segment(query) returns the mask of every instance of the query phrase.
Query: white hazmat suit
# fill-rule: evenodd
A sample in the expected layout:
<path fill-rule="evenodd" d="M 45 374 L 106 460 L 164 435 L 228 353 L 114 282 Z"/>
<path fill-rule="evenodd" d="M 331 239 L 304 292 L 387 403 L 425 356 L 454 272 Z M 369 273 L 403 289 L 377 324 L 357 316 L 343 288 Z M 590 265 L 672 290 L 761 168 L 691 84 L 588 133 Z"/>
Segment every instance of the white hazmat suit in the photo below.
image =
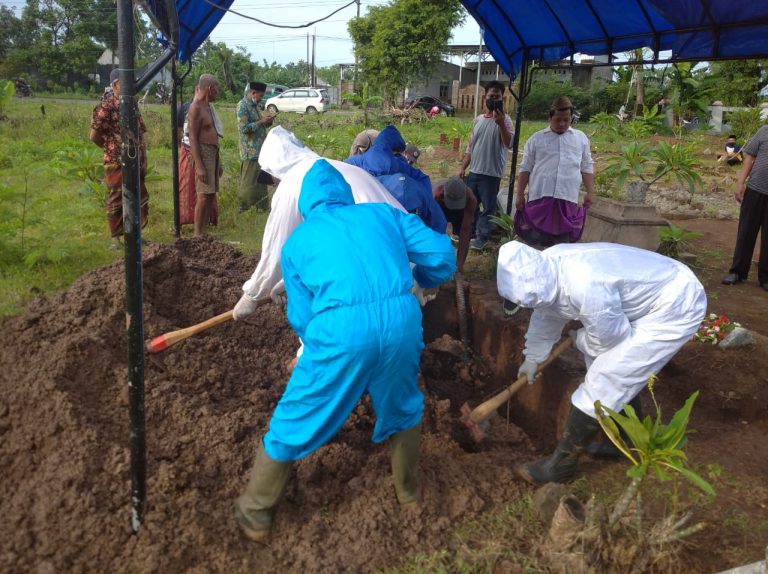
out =
<path fill-rule="evenodd" d="M 534 309 L 526 335 L 525 358 L 539 364 L 546 359 L 568 321 L 580 320 L 585 326 L 577 332 L 576 346 L 584 355 L 588 371 L 584 381 L 572 395 L 572 405 L 594 418 L 594 404 L 596 400 L 617 412 L 642 390 L 650 375 L 658 372 L 696 332 L 705 316 L 707 301 L 703 286 L 687 266 L 670 258 L 642 249 L 612 243 L 560 244 L 540 252 L 518 242 L 510 242 L 502 247 L 499 254 L 497 282 L 499 293 L 508 300 Z"/>
<path fill-rule="evenodd" d="M 243 286 L 244 294 L 254 302 L 270 294 L 274 300 L 284 291 L 281 268 L 281 251 L 289 236 L 303 220 L 298 208 L 298 201 L 304 177 L 320 156 L 308 148 L 289 131 L 279 126 L 270 131 L 263 144 L 259 158 L 261 168 L 281 180 L 273 195 L 270 212 L 263 236 L 260 260 L 252 276 Z M 403 207 L 376 179 L 360 168 L 334 160 L 328 160 L 331 165 L 339 171 L 350 186 L 356 203 L 386 203 L 404 212 Z"/>

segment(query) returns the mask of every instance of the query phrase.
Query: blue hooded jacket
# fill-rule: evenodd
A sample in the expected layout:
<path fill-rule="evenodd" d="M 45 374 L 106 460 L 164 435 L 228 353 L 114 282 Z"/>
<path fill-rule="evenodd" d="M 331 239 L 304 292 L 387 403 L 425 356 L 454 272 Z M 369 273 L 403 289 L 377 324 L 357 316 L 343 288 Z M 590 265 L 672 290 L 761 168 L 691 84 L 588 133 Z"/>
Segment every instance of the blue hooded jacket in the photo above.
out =
<path fill-rule="evenodd" d="M 412 178 L 421 184 L 430 195 L 432 193 L 430 177 L 420 170 L 411 166 L 399 153 L 405 149 L 406 144 L 400 133 L 394 125 L 388 125 L 381 131 L 371 147 L 363 154 L 349 157 L 345 162 L 363 169 L 375 177 L 396 174 L 401 174 Z"/>
<path fill-rule="evenodd" d="M 340 173 L 324 160 L 318 160 L 304 177 L 299 200 L 299 209 L 304 219 L 287 241 L 282 250 L 281 263 L 288 299 L 288 320 L 302 339 L 312 318 L 338 307 L 371 304 L 410 293 L 414 277 L 423 288 L 433 287 L 449 279 L 455 271 L 455 255 L 448 236 L 431 231 L 416 215 L 405 214 L 385 204 L 355 204 L 351 189 Z M 416 265 L 411 273 L 409 261 Z"/>

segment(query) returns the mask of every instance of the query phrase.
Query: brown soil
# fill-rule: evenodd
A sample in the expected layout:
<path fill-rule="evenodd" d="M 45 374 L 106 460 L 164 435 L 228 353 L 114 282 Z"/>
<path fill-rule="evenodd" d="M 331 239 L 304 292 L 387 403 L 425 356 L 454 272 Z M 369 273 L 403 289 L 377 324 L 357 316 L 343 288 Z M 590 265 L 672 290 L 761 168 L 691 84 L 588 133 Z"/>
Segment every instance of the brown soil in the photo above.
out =
<path fill-rule="evenodd" d="M 62 294 L 34 301 L 23 315 L 4 320 L 0 337 L 0 463 L 4 472 L 0 494 L 0 572 L 368 572 L 397 564 L 408 556 L 454 546 L 453 529 L 464 521 L 496 509 L 533 490 L 513 478 L 513 465 L 537 454 L 532 442 L 514 425 L 494 424 L 489 440 L 477 447 L 456 415 L 465 399 L 476 405 L 499 388 L 483 360 L 460 365 L 460 346 L 447 336 L 429 344 L 422 361 L 426 400 L 422 465 L 424 494 L 419 512 L 401 512 L 392 490 L 387 446 L 370 442 L 374 418 L 367 400 L 361 402 L 336 439 L 299 463 L 277 515 L 273 542 L 263 549 L 239 535 L 230 505 L 244 487 L 256 447 L 287 379 L 285 365 L 298 344 L 281 310 L 271 305 L 259 310 L 248 323 L 225 323 L 146 360 L 148 494 L 145 521 L 136 537 L 130 531 L 129 433 L 123 266 L 117 264 L 88 273 Z M 709 463 L 718 497 L 702 506 L 700 515 L 714 526 L 693 539 L 683 558 L 690 571 L 710 572 L 759 558 L 768 537 L 768 450 L 765 406 L 768 397 L 767 294 L 752 282 L 731 289 L 718 284 L 726 266 L 710 252 L 714 242 L 708 236 L 694 244 L 710 298 L 710 309 L 730 316 L 761 335 L 756 348 L 729 352 L 689 343 L 663 372 L 658 396 L 668 414 L 696 389 L 703 391 L 694 410 L 689 454 L 697 470 Z M 145 326 L 147 338 L 200 322 L 232 307 L 257 261 L 213 239 L 149 246 L 145 252 Z M 596 478 L 622 475 L 623 465 L 590 461 L 584 468 Z M 732 238 L 731 228 L 709 230 L 709 234 Z"/>
<path fill-rule="evenodd" d="M 5 320 L 0 338 L 0 360 L 3 366 L 0 411 L 0 458 L 3 470 L 0 510 L 4 518 L 0 539 L 0 572 L 276 572 L 370 571 L 399 562 L 405 555 L 448 546 L 455 525 L 520 495 L 526 488 L 512 478 L 512 464 L 531 448 L 525 436 L 513 426 L 495 436 L 480 453 L 468 454 L 462 446 L 471 444 L 466 428 L 453 416 L 466 396 L 467 381 L 479 380 L 481 367 L 451 368 L 456 358 L 444 341 L 424 354 L 427 395 L 423 457 L 424 496 L 421 510 L 411 515 L 400 511 L 391 485 L 388 448 L 371 442 L 374 417 L 367 401 L 362 401 L 339 435 L 329 444 L 299 463 L 277 516 L 273 544 L 266 549 L 241 537 L 232 516 L 232 501 L 245 486 L 254 452 L 287 380 L 285 366 L 298 344 L 280 309 L 271 305 L 257 312 L 250 323 L 225 323 L 146 360 L 146 404 L 148 471 L 148 504 L 144 524 L 136 537 L 130 531 L 129 425 L 123 303 L 124 271 L 118 263 L 87 274 L 55 298 L 34 300 L 25 314 Z M 145 252 L 145 328 L 148 337 L 196 323 L 227 310 L 238 299 L 242 283 L 258 261 L 214 240 L 183 240 L 174 245 L 151 245 Z"/>

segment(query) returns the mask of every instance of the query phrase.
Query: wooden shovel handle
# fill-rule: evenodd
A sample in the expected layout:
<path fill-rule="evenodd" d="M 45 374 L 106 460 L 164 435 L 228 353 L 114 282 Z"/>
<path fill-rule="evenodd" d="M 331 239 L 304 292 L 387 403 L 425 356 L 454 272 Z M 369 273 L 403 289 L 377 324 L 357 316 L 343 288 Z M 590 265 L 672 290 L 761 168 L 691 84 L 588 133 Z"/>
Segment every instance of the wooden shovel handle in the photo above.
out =
<path fill-rule="evenodd" d="M 521 388 L 527 383 L 528 376 L 523 373 L 514 383 L 498 394 L 475 408 L 469 415 L 469 419 L 475 423 L 479 423 L 489 418 L 492 414 L 496 410 L 507 401 Z M 550 354 L 548 358 L 537 367 L 537 374 L 541 372 L 565 350 L 572 345 L 572 340 L 570 336 L 559 343 Z"/>

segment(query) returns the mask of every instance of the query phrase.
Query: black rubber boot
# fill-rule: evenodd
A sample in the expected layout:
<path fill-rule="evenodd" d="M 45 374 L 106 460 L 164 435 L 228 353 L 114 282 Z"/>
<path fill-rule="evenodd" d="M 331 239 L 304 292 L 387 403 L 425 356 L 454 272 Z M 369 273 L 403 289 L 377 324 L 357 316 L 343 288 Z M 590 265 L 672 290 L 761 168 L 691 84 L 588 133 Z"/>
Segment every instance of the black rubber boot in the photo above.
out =
<path fill-rule="evenodd" d="M 585 448 L 585 452 L 592 456 L 599 458 L 620 458 L 624 456 L 620 450 L 606 437 L 604 440 L 597 442 L 592 442 Z M 633 407 L 638 418 L 642 420 L 643 418 L 641 402 L 638 394 L 628 404 Z M 621 436 L 627 445 L 633 446 L 629 438 L 624 431 L 620 429 Z"/>
<path fill-rule="evenodd" d="M 392 472 L 396 495 L 399 503 L 404 506 L 414 506 L 418 504 L 420 487 L 420 471 L 419 466 L 421 442 L 421 422 L 413 427 L 397 433 L 391 437 L 390 442 Z"/>
<path fill-rule="evenodd" d="M 235 518 L 245 535 L 252 540 L 262 543 L 266 542 L 271 529 L 274 510 L 281 499 L 290 476 L 293 463 L 276 461 L 267 454 L 262 443 L 257 453 L 249 483 L 245 491 L 234 503 Z"/>
<path fill-rule="evenodd" d="M 517 472 L 525 481 L 538 486 L 552 482 L 565 482 L 570 480 L 575 476 L 578 465 L 579 456 L 586 446 L 592 439 L 600 427 L 597 420 L 587 415 L 572 405 L 563 435 L 555 450 L 550 456 L 528 463 L 517 468 Z"/>

